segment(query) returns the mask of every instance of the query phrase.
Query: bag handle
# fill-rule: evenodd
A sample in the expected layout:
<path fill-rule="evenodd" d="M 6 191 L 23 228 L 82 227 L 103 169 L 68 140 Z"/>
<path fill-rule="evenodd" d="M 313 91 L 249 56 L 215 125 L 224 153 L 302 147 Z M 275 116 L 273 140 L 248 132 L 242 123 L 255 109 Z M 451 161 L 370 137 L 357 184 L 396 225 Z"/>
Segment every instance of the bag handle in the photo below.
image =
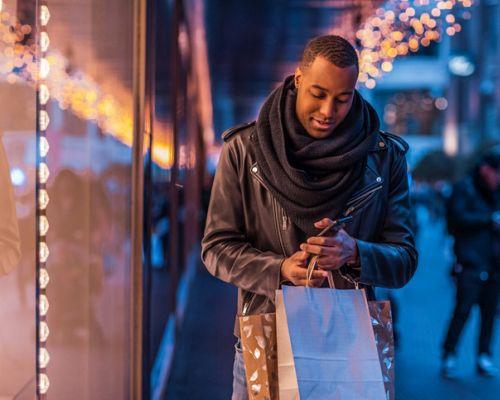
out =
<path fill-rule="evenodd" d="M 308 265 L 307 270 L 306 286 L 311 287 L 310 283 L 313 271 L 314 271 L 317 266 L 318 255 L 314 255 L 311 259 Z M 327 277 L 329 286 L 331 289 L 335 289 L 335 285 L 334 283 L 332 271 L 327 271 Z"/>

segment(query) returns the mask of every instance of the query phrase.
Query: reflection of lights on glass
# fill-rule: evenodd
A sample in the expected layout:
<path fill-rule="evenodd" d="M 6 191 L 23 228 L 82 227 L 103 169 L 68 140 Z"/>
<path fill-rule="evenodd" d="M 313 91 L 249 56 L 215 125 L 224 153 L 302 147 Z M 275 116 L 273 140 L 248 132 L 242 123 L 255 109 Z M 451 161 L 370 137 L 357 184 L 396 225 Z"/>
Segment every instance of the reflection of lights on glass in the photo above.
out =
<path fill-rule="evenodd" d="M 39 274 L 39 280 L 40 288 L 45 290 L 50 280 L 48 272 L 45 268 L 41 268 Z"/>
<path fill-rule="evenodd" d="M 48 220 L 46 216 L 40 216 L 39 229 L 39 231 L 40 235 L 45 236 L 47 233 L 49 228 L 49 224 Z"/>
<path fill-rule="evenodd" d="M 376 84 L 375 80 L 370 78 L 366 81 L 365 85 L 368 89 L 372 89 L 375 88 Z"/>
<path fill-rule="evenodd" d="M 45 321 L 41 321 L 39 328 L 39 338 L 41 342 L 46 342 L 50 333 L 48 326 L 48 325 Z"/>
<path fill-rule="evenodd" d="M 48 114 L 47 111 L 43 110 L 42 109 L 39 113 L 39 119 L 40 129 L 41 131 L 45 131 L 47 129 L 50 122 L 50 119 Z"/>
<path fill-rule="evenodd" d="M 40 61 L 40 71 L 39 71 L 41 80 L 42 79 L 46 79 L 48 77 L 50 70 L 50 66 L 48 61 L 46 58 L 42 58 Z"/>
<path fill-rule="evenodd" d="M 50 358 L 48 350 L 44 347 L 41 347 L 39 351 L 39 367 L 42 368 L 46 368 L 50 360 Z"/>
<path fill-rule="evenodd" d="M 50 13 L 48 8 L 46 5 L 42 5 L 40 8 L 40 21 L 42 26 L 46 26 L 49 21 L 50 17 Z"/>
<path fill-rule="evenodd" d="M 47 51 L 50 44 L 50 40 L 48 35 L 47 32 L 41 32 L 40 37 L 40 45 L 42 53 Z"/>
<path fill-rule="evenodd" d="M 41 84 L 39 88 L 39 101 L 41 105 L 46 105 L 50 97 L 50 93 L 48 88 L 47 85 L 43 84 Z"/>
<path fill-rule="evenodd" d="M 39 191 L 39 194 L 38 205 L 41 210 L 45 210 L 47 207 L 49 202 L 49 198 L 48 194 L 46 190 L 43 189 Z"/>
<path fill-rule="evenodd" d="M 42 162 L 39 166 L 39 175 L 40 183 L 45 184 L 47 181 L 50 175 L 50 173 L 48 167 L 46 163 Z"/>
<path fill-rule="evenodd" d="M 469 20 L 471 17 L 471 13 L 468 11 L 464 11 L 462 15 L 462 16 L 465 20 Z"/>
<path fill-rule="evenodd" d="M 10 173 L 11 181 L 14 186 L 21 186 L 25 181 L 25 175 L 21 168 L 15 167 L 11 169 Z"/>
<path fill-rule="evenodd" d="M 39 149 L 41 157 L 46 157 L 48 153 L 50 147 L 47 138 L 44 136 L 43 135 L 40 139 L 39 144 Z"/>
<path fill-rule="evenodd" d="M 42 294 L 39 299 L 39 305 L 40 315 L 42 316 L 46 316 L 47 313 L 49 308 L 49 303 L 47 298 L 46 295 Z"/>
<path fill-rule="evenodd" d="M 45 263 L 47 260 L 50 253 L 47 244 L 44 242 L 40 242 L 39 255 L 40 262 Z"/>
<path fill-rule="evenodd" d="M 434 103 L 436 108 L 441 111 L 446 110 L 447 106 L 448 108 L 448 103 L 447 99 L 443 97 L 440 97 L 436 99 Z"/>
<path fill-rule="evenodd" d="M 50 384 L 48 376 L 45 374 L 43 373 L 39 375 L 39 388 L 40 394 L 46 394 L 48 390 Z"/>

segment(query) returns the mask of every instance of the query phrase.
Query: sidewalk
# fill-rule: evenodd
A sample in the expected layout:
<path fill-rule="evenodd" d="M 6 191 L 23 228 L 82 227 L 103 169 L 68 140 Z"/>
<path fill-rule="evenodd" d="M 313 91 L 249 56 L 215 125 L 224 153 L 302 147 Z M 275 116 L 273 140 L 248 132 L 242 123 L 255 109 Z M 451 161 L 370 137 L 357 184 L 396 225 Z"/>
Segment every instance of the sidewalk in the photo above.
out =
<path fill-rule="evenodd" d="M 412 281 L 404 288 L 394 292 L 398 300 L 400 346 L 397 350 L 396 371 L 396 391 L 398 400 L 446 400 L 450 399 L 471 400 L 481 399 L 486 400 L 499 398 L 500 378 L 489 379 L 478 376 L 475 372 L 475 359 L 477 338 L 479 326 L 479 310 L 474 309 L 465 327 L 458 347 L 460 378 L 454 381 L 443 380 L 439 375 L 441 344 L 446 331 L 453 307 L 454 289 L 449 276 L 449 268 L 452 257 L 450 239 L 445 234 L 444 222 L 432 222 L 425 210 L 419 210 L 419 220 L 422 227 L 417 243 L 420 253 L 419 268 Z M 496 364 L 500 368 L 500 337 L 497 317 L 497 328 L 493 348 Z"/>

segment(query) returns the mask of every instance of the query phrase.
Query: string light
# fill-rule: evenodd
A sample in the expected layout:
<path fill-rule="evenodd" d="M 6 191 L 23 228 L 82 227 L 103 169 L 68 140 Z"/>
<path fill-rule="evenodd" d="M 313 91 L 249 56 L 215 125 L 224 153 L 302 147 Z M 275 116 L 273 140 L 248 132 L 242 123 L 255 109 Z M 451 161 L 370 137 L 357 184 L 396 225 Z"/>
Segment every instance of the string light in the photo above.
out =
<path fill-rule="evenodd" d="M 39 23 L 38 27 L 39 35 L 38 51 L 33 54 L 29 52 L 22 57 L 23 62 L 21 66 L 25 64 L 28 81 L 36 82 L 38 105 L 38 125 L 37 129 L 38 151 L 37 197 L 38 209 L 37 215 L 38 239 L 37 245 L 38 251 L 38 261 L 37 270 L 39 295 L 38 300 L 38 313 L 37 317 L 38 325 L 37 362 L 37 398 L 44 399 L 50 385 L 47 369 L 50 360 L 50 356 L 46 346 L 49 330 L 47 322 L 47 314 L 49 310 L 49 303 L 46 290 L 50 280 L 49 272 L 47 268 L 47 263 L 50 253 L 46 240 L 49 229 L 49 222 L 46 212 L 49 200 L 46 188 L 50 173 L 47 163 L 47 158 L 50 148 L 46 132 L 50 123 L 50 118 L 47 109 L 48 102 L 50 98 L 49 81 L 51 74 L 50 56 L 48 56 L 50 41 L 47 31 L 47 25 L 50 19 L 50 12 L 45 0 L 41 0 L 39 11 Z M 38 71 L 31 67 L 31 62 L 39 60 Z"/>
<path fill-rule="evenodd" d="M 422 47 L 428 47 L 433 42 L 440 41 L 443 34 L 452 36 L 461 31 L 461 25 L 457 22 L 456 13 L 460 12 L 464 14 L 470 12 L 463 9 L 472 6 L 472 0 L 459 0 L 437 1 L 421 0 L 407 1 L 387 0 L 383 7 L 379 7 L 373 16 L 368 18 L 356 33 L 356 37 L 360 44 L 359 58 L 360 62 L 359 81 L 369 88 L 375 88 L 373 78 L 379 78 L 384 73 L 390 72 L 393 68 L 392 64 L 397 57 L 406 55 L 410 52 L 417 52 Z"/>

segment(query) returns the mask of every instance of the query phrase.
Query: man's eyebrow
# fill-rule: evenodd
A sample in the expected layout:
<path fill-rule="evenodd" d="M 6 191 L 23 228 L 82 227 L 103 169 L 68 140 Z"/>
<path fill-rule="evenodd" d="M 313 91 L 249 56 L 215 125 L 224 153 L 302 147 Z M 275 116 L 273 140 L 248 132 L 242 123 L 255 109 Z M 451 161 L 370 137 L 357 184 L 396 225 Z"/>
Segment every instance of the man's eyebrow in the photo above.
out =
<path fill-rule="evenodd" d="M 310 85 L 314 88 L 328 92 L 328 89 L 324 88 L 321 86 L 317 84 L 312 84 L 314 85 Z M 346 91 L 339 94 L 338 95 L 338 96 L 345 95 L 350 95 L 354 92 L 352 91 Z"/>

